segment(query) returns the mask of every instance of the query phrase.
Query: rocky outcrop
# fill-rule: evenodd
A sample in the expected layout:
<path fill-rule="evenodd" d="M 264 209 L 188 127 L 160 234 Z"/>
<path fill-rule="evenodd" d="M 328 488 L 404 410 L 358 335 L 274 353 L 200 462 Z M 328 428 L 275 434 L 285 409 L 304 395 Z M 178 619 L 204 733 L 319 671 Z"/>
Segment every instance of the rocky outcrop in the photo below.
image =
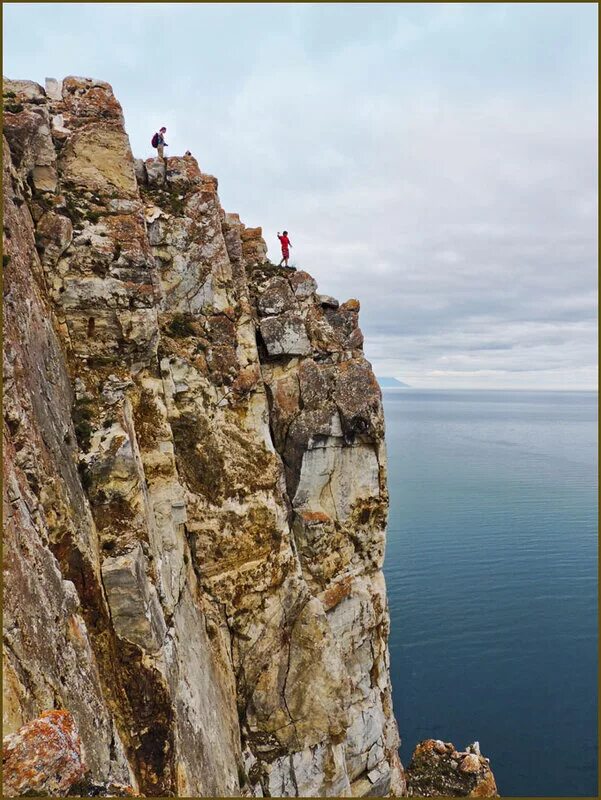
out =
<path fill-rule="evenodd" d="M 194 157 L 133 160 L 118 100 L 105 82 L 71 77 L 42 86 L 26 81 L 5 81 L 4 230 L 5 303 L 4 430 L 5 574 L 4 731 L 9 737 L 49 710 L 68 710 L 81 741 L 86 775 L 73 775 L 75 792 L 104 795 L 118 787 L 149 796 L 379 796 L 405 792 L 391 697 L 387 645 L 389 621 L 382 568 L 388 502 L 382 406 L 379 388 L 362 350 L 358 302 L 319 295 L 311 275 L 269 265 L 260 228 L 250 228 L 220 207 L 216 178 L 202 173 Z"/>
<path fill-rule="evenodd" d="M 431 739 L 422 742 L 417 746 L 406 772 L 408 795 L 423 797 L 439 796 L 498 797 L 497 788 L 488 760 L 482 756 L 477 742 L 467 747 L 465 751 L 458 752 L 453 744 Z"/>

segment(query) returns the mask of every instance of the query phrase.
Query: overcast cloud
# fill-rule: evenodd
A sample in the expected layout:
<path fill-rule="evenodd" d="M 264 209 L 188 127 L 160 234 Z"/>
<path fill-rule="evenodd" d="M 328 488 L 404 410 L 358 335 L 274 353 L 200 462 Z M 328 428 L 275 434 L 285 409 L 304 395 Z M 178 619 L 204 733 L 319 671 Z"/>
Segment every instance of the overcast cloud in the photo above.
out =
<path fill-rule="evenodd" d="M 88 75 L 110 81 L 122 106 L 135 155 L 149 157 L 152 132 L 165 123 L 172 155 L 191 149 L 203 170 L 217 175 L 224 208 L 239 212 L 247 225 L 262 225 L 272 259 L 279 259 L 276 230 L 290 230 L 293 262 L 315 275 L 323 293 L 360 299 L 367 354 L 379 375 L 394 376 L 416 387 L 596 388 L 597 377 L 597 6 L 593 4 L 318 4 L 314 5 L 64 4 L 4 4 L 4 74 L 43 82 L 45 76 Z"/>

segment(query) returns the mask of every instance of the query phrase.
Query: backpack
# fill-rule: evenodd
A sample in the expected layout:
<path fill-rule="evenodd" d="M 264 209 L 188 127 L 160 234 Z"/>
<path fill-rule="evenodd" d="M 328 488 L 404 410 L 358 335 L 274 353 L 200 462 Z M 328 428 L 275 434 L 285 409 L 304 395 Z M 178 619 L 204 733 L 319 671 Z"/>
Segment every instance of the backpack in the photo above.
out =
<path fill-rule="evenodd" d="M 159 134 L 155 132 L 153 136 L 151 141 L 151 145 L 154 149 L 158 147 L 159 139 Z"/>

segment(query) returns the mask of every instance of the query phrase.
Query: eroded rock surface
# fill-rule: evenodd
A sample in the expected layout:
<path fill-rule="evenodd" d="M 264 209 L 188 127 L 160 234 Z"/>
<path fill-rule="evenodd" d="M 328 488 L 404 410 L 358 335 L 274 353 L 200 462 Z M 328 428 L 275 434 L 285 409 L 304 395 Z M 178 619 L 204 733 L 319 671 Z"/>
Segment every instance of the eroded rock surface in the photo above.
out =
<path fill-rule="evenodd" d="M 193 157 L 133 160 L 120 107 L 108 83 L 72 76 L 42 87 L 27 81 L 5 81 L 4 366 L 5 573 L 4 732 L 9 735 L 50 709 L 69 709 L 81 737 L 87 772 L 81 793 L 102 794 L 119 785 L 145 795 L 222 796 L 378 796 L 405 791 L 388 669 L 388 613 L 382 568 L 388 502 L 382 407 L 379 387 L 363 354 L 358 302 L 319 295 L 312 276 L 267 264 L 262 233 L 221 208 L 215 178 L 202 172 Z"/>

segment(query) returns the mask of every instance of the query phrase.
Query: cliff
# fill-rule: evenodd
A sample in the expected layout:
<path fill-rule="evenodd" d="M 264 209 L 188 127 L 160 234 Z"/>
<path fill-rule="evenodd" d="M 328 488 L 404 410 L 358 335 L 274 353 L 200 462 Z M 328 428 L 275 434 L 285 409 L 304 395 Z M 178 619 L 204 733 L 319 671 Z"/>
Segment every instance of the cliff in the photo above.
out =
<path fill-rule="evenodd" d="M 4 523 L 4 730 L 15 748 L 27 740 L 17 730 L 52 708 L 69 712 L 81 742 L 82 769 L 73 767 L 73 777 L 101 794 L 117 783 L 147 795 L 379 795 L 404 792 L 388 670 L 388 614 L 382 568 L 388 502 L 383 418 L 379 387 L 362 352 L 357 300 L 342 303 L 319 295 L 312 276 L 271 266 L 260 229 L 249 229 L 220 207 L 216 179 L 203 173 L 193 157 L 140 161 L 132 156 L 119 104 L 105 82 L 70 77 L 61 82 L 5 81 L 4 208 Z"/>
<path fill-rule="evenodd" d="M 142 162 L 132 156 L 120 106 L 106 82 L 70 77 L 60 82 L 4 81 L 4 364 L 3 493 L 4 513 L 3 786 L 6 795 L 286 796 L 495 795 L 494 778 L 476 743 L 459 753 L 452 744 L 430 739 L 418 746 L 405 775 L 398 757 L 399 738 L 392 708 L 387 645 L 389 622 L 382 567 L 388 504 L 383 414 L 379 387 L 363 354 L 358 301 L 321 296 L 311 275 L 270 265 L 260 228 L 250 228 L 220 206 L 215 178 L 202 172 L 192 156 Z"/>

